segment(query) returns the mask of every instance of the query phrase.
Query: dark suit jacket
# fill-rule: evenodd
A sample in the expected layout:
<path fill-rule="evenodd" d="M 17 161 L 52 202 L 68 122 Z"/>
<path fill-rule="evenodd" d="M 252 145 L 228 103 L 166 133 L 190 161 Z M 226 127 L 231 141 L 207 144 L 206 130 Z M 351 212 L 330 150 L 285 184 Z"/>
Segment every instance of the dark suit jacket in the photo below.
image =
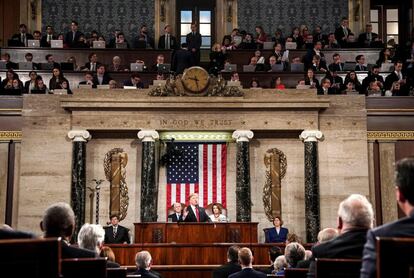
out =
<path fill-rule="evenodd" d="M 95 86 L 100 85 L 105 85 L 109 84 L 109 81 L 113 79 L 109 76 L 109 75 L 105 73 L 103 77 L 102 84 L 99 84 L 99 81 L 97 75 L 95 75 L 93 79 L 93 84 L 94 82 Z"/>
<path fill-rule="evenodd" d="M 319 245 L 315 245 L 312 249 L 312 254 L 311 263 L 309 269 L 308 277 L 315 277 L 315 258 L 339 258 L 358 259 L 362 259 L 362 253 L 364 245 L 366 241 L 366 235 L 367 229 L 358 229 L 349 231 L 340 235 L 336 238 L 330 241 L 323 243 Z"/>
<path fill-rule="evenodd" d="M 132 83 L 131 79 L 127 79 L 129 80 L 125 80 L 123 83 L 124 86 L 135 86 Z M 136 87 L 142 89 L 144 88 L 144 86 L 143 82 L 140 82 L 136 84 Z"/>
<path fill-rule="evenodd" d="M 154 271 L 150 270 L 149 271 L 144 269 L 139 269 L 133 274 L 141 275 L 141 278 L 161 278 L 162 276 L 158 273 Z"/>
<path fill-rule="evenodd" d="M 358 38 L 358 42 L 360 47 L 370 47 L 372 43 L 373 42 L 374 42 L 377 37 L 378 39 L 378 34 L 374 33 L 371 33 L 371 41 L 368 41 L 367 37 L 367 33 L 365 32 L 363 33 L 361 33 Z"/>
<path fill-rule="evenodd" d="M 268 231 L 268 239 L 269 239 L 268 243 L 273 243 L 286 242 L 287 237 L 288 233 L 288 229 L 283 227 L 281 227 L 278 235 L 276 228 L 270 228 Z"/>
<path fill-rule="evenodd" d="M 236 273 L 230 275 L 229 278 L 266 278 L 267 276 L 267 275 L 261 272 L 255 270 L 251 268 L 246 268 Z"/>
<path fill-rule="evenodd" d="M 175 37 L 170 34 L 170 49 L 178 49 L 179 47 L 178 41 L 177 41 L 176 37 Z M 165 49 L 165 35 L 161 35 L 158 42 L 158 49 Z"/>
<path fill-rule="evenodd" d="M 338 42 L 341 46 L 341 47 L 345 47 L 346 45 L 346 41 L 341 40 L 345 37 L 344 29 L 343 31 L 343 29 L 341 25 L 340 27 L 335 30 L 335 37 Z M 348 35 L 351 33 L 353 32 L 348 28 L 347 27 Z"/>
<path fill-rule="evenodd" d="M 92 63 L 88 62 L 84 65 L 83 69 L 88 69 L 89 72 L 90 70 L 91 64 Z M 98 62 L 96 62 L 95 69 L 94 73 L 95 71 L 96 73 L 97 68 L 102 64 Z"/>
<path fill-rule="evenodd" d="M 332 71 L 343 71 L 344 69 L 344 63 L 337 64 L 333 63 L 329 65 L 329 70 Z"/>
<path fill-rule="evenodd" d="M 237 272 L 241 271 L 241 267 L 239 264 L 230 262 L 221 266 L 214 270 L 213 269 L 212 277 L 215 278 L 226 278 L 230 275 Z"/>
<path fill-rule="evenodd" d="M 62 258 L 92 258 L 96 257 L 96 256 L 95 252 L 89 250 L 76 247 L 68 245 L 65 241 L 62 241 Z"/>
<path fill-rule="evenodd" d="M 172 219 L 172 222 L 179 222 L 183 220 L 182 215 L 178 216 L 180 217 L 178 219 L 176 213 L 173 213 L 167 216 L 169 217 L 167 218 Z"/>
<path fill-rule="evenodd" d="M 185 219 L 184 218 L 184 222 L 198 222 L 196 216 L 194 212 L 190 206 L 188 209 L 188 213 Z M 200 220 L 199 222 L 211 222 L 211 221 L 210 217 L 206 214 L 205 209 L 201 207 L 199 207 L 199 214 Z"/>
<path fill-rule="evenodd" d="M 10 61 L 7 63 L 6 64 L 6 68 L 9 69 L 18 69 L 18 64 Z"/>
<path fill-rule="evenodd" d="M 21 239 L 34 238 L 36 237 L 32 234 L 25 232 L 13 230 L 4 229 L 0 229 L 0 240 L 11 239 Z"/>
<path fill-rule="evenodd" d="M 121 244 L 125 242 L 130 243 L 130 240 L 128 232 L 130 230 L 122 226 L 118 225 L 117 229 L 117 233 L 115 239 L 113 236 L 113 228 L 112 226 L 104 227 L 105 232 L 105 236 L 104 241 L 106 244 L 114 244 L 118 243 Z"/>
<path fill-rule="evenodd" d="M 80 84 L 78 85 L 87 85 L 87 81 L 82 81 L 78 83 Z M 94 82 L 92 85 L 92 88 L 96 88 L 96 84 Z"/>
<path fill-rule="evenodd" d="M 312 67 L 312 62 L 313 56 L 317 55 L 317 54 L 313 48 L 307 51 L 307 53 L 304 58 L 304 62 L 306 69 Z M 320 66 L 326 68 L 325 56 L 324 55 L 321 50 L 319 53 L 320 58 L 321 56 Z"/>
<path fill-rule="evenodd" d="M 172 69 L 178 74 L 183 73 L 183 71 L 187 68 L 191 67 L 193 63 L 192 62 L 192 57 L 191 53 L 187 50 L 183 49 L 179 49 L 181 50 L 176 51 L 173 57 L 172 62 Z"/>
<path fill-rule="evenodd" d="M 355 71 L 367 71 L 367 67 L 366 66 L 357 64 L 355 67 Z"/>
<path fill-rule="evenodd" d="M 190 33 L 186 35 L 186 42 L 188 45 L 188 49 L 190 50 L 194 48 L 198 51 L 199 51 L 202 43 L 202 38 L 200 33 L 196 32 L 193 36 L 193 33 Z"/>
<path fill-rule="evenodd" d="M 78 43 L 79 37 L 83 34 L 79 31 L 76 31 L 75 35 L 75 39 L 73 41 L 73 33 L 72 31 L 68 31 L 70 32 L 66 33 L 64 42 L 70 47 L 74 47 L 76 43 L 77 41 Z"/>
<path fill-rule="evenodd" d="M 23 46 L 22 47 L 26 46 L 25 41 L 24 43 L 21 39 L 21 35 L 22 34 L 18 33 L 12 36 L 11 40 L 16 41 L 20 42 L 19 43 L 19 46 Z M 26 33 L 26 41 L 28 40 L 32 40 L 34 39 L 33 35 L 29 34 L 30 33 Z"/>
<path fill-rule="evenodd" d="M 414 237 L 414 210 L 409 217 L 402 218 L 398 220 L 378 227 L 374 229 L 368 231 L 366 238 L 367 238 L 363 251 L 362 265 L 361 272 L 361 278 L 370 278 L 376 277 L 376 244 L 375 237 Z"/>
<path fill-rule="evenodd" d="M 64 80 L 65 81 L 68 83 L 68 90 L 69 88 L 69 81 L 65 78 L 59 80 L 59 82 L 56 82 L 56 79 L 52 77 L 49 82 L 49 89 L 51 90 L 58 89 L 62 89 L 61 84 Z"/>
<path fill-rule="evenodd" d="M 391 89 L 393 82 L 395 82 L 399 80 L 398 75 L 394 72 L 393 72 L 388 75 L 387 76 L 385 79 L 385 89 L 387 90 Z"/>
<path fill-rule="evenodd" d="M 50 43 L 47 42 L 47 35 L 45 35 L 41 38 L 40 42 L 40 46 L 43 47 L 49 47 L 51 46 Z M 58 38 L 54 35 L 52 35 L 52 39 L 55 40 Z"/>

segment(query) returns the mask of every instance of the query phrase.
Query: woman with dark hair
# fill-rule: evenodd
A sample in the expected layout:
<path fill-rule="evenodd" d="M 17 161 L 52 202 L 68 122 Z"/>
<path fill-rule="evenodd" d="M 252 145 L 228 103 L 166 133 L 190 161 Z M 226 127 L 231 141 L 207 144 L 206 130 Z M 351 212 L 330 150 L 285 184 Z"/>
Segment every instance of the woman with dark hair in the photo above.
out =
<path fill-rule="evenodd" d="M 45 85 L 43 80 L 41 76 L 38 76 L 36 79 L 36 84 L 34 89 L 32 90 L 43 91 L 44 91 L 45 94 L 49 94 L 49 90 L 46 85 Z"/>
<path fill-rule="evenodd" d="M 347 85 L 348 83 L 352 83 L 353 85 L 354 90 L 360 92 L 362 89 L 362 85 L 358 79 L 357 75 L 355 71 L 351 71 L 346 75 L 344 84 Z"/>
<path fill-rule="evenodd" d="M 222 210 L 221 205 L 217 203 L 213 203 L 212 206 L 212 214 L 209 216 L 212 221 L 215 222 L 227 222 L 227 218 L 226 216 L 222 214 Z"/>
<path fill-rule="evenodd" d="M 256 38 L 255 40 L 257 45 L 259 49 L 262 49 L 263 47 L 264 42 L 266 42 L 267 38 L 267 36 L 262 26 L 256 26 L 255 28 L 256 34 Z"/>
<path fill-rule="evenodd" d="M 38 76 L 36 72 L 37 71 L 31 71 L 30 70 L 29 75 L 30 80 L 26 81 L 24 86 L 25 90 L 24 94 L 25 93 L 30 93 L 31 90 L 35 88 L 36 84 L 36 79 Z"/>
<path fill-rule="evenodd" d="M 13 81 L 14 79 L 18 79 L 21 82 L 17 73 L 15 73 L 13 69 L 8 69 L 6 73 L 6 77 L 1 83 L 1 90 L 5 89 L 9 89 L 13 87 Z"/>
<path fill-rule="evenodd" d="M 253 89 L 258 89 L 262 88 L 260 86 L 259 80 L 256 78 L 252 78 L 251 82 L 250 83 L 250 88 Z"/>
<path fill-rule="evenodd" d="M 305 76 L 305 85 L 310 85 L 310 88 L 314 88 L 319 89 L 319 81 L 315 78 L 315 74 L 312 68 L 309 68 L 306 73 Z"/>
<path fill-rule="evenodd" d="M 381 67 L 383 63 L 391 63 L 391 53 L 389 49 L 387 48 L 385 48 L 381 50 L 379 54 L 379 58 L 376 62 L 376 64 L 380 67 Z"/>
<path fill-rule="evenodd" d="M 66 81 L 68 85 L 69 83 L 67 79 L 64 76 L 60 68 L 55 67 L 54 69 L 53 67 L 52 73 L 53 75 L 49 82 L 49 89 L 52 90 L 59 89 L 63 89 L 62 85 L 61 85 L 63 81 Z M 68 88 L 69 90 L 69 85 L 68 86 L 67 90 Z"/>
<path fill-rule="evenodd" d="M 267 229 L 267 232 L 266 243 L 285 243 L 289 232 L 287 228 L 282 227 L 283 223 L 281 217 L 277 216 L 273 218 L 273 223 L 274 227 L 272 228 Z"/>

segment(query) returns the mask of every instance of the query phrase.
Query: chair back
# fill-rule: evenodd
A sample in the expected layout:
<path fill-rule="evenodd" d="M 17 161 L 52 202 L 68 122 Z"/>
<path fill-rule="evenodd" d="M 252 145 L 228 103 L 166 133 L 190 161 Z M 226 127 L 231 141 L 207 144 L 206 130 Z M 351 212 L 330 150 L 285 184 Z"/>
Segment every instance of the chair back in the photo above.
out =
<path fill-rule="evenodd" d="M 99 278 L 106 278 L 107 276 L 106 266 L 107 258 L 76 258 L 74 259 L 62 259 L 62 273 L 63 277 L 68 278 L 90 277 Z"/>
<path fill-rule="evenodd" d="M 265 243 L 269 243 L 270 241 L 270 235 L 269 237 L 270 230 L 273 228 L 264 228 L 263 230 L 265 237 Z"/>
<path fill-rule="evenodd" d="M 286 270 L 285 268 L 284 277 L 287 278 L 305 278 L 307 277 L 308 269 L 306 268 L 287 268 Z"/>
<path fill-rule="evenodd" d="M 376 237 L 377 263 L 377 278 L 390 277 L 409 277 L 410 267 L 414 265 L 414 258 L 413 254 L 414 246 L 414 238 L 382 238 Z"/>
<path fill-rule="evenodd" d="M 316 278 L 350 278 L 359 277 L 362 262 L 361 259 L 334 259 L 316 258 Z"/>
<path fill-rule="evenodd" d="M 0 268 L 6 272 L 10 271 L 15 274 L 9 277 L 53 278 L 59 277 L 60 273 L 61 243 L 61 238 L 50 238 L 46 239 L 27 239 L 5 240 L 0 240 Z"/>
<path fill-rule="evenodd" d="M 119 267 L 121 268 L 107 268 L 107 278 L 126 278 L 127 276 L 127 268 L 123 267 Z"/>

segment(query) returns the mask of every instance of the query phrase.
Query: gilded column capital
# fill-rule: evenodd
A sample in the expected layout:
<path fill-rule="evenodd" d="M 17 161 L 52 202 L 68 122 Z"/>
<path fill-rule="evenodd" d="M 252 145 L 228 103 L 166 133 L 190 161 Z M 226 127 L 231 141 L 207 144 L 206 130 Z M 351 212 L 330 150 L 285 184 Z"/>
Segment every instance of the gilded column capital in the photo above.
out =
<path fill-rule="evenodd" d="M 300 139 L 304 142 L 315 142 L 322 141 L 324 140 L 324 136 L 322 132 L 318 130 L 304 130 L 299 136 Z"/>
<path fill-rule="evenodd" d="M 233 132 L 232 137 L 234 139 L 236 139 L 236 142 L 248 142 L 253 138 L 254 134 L 251 130 L 237 130 Z"/>
<path fill-rule="evenodd" d="M 74 142 L 86 142 L 91 139 L 91 137 L 90 133 L 86 130 L 72 130 L 68 132 L 68 138 L 72 140 Z"/>
<path fill-rule="evenodd" d="M 142 130 L 137 133 L 138 138 L 144 142 L 153 142 L 157 139 L 159 139 L 159 133 L 155 130 Z"/>

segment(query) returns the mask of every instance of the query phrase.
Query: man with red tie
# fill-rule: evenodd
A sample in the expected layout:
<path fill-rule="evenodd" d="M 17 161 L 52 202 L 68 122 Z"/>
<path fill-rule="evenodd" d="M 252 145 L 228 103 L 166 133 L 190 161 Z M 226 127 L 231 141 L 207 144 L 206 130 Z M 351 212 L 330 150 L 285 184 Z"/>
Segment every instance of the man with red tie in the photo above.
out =
<path fill-rule="evenodd" d="M 198 194 L 196 193 L 191 193 L 189 197 L 189 204 L 184 211 L 183 215 L 184 221 L 185 222 L 211 222 L 211 221 L 210 217 L 206 214 L 205 209 L 199 206 L 198 203 Z"/>

